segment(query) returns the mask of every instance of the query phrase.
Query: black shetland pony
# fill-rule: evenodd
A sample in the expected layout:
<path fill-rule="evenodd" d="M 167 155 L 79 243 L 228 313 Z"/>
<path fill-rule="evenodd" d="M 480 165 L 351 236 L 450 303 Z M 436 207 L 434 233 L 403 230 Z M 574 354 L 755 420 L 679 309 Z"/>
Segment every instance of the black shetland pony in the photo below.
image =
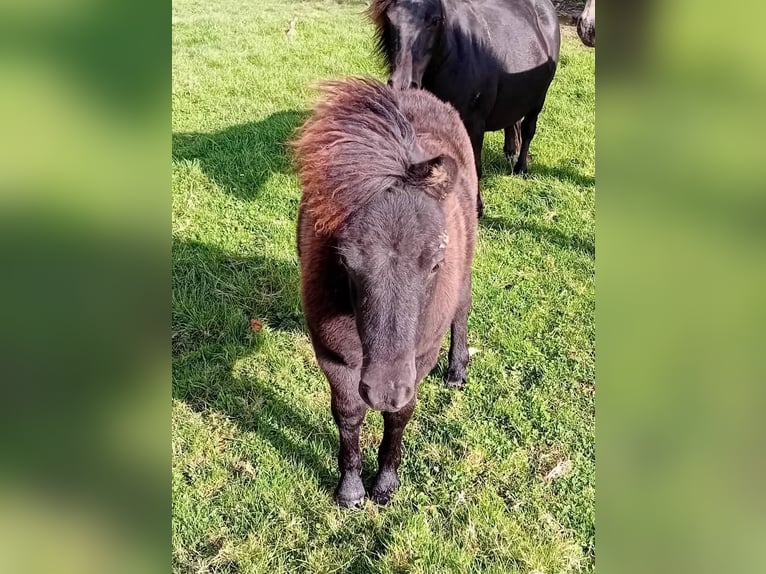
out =
<path fill-rule="evenodd" d="M 560 33 L 556 11 L 549 0 L 373 0 L 368 12 L 376 27 L 379 47 L 389 67 L 391 85 L 397 89 L 423 87 L 455 107 L 460 114 L 472 143 L 477 175 L 481 177 L 481 153 L 485 131 L 505 130 L 504 152 L 510 163 L 518 148 L 519 154 L 513 172 L 524 175 L 528 169 L 528 150 L 536 130 L 537 118 L 541 111 L 559 59 Z M 482 206 L 480 195 L 478 208 L 481 215 Z"/>
<path fill-rule="evenodd" d="M 303 308 L 317 360 L 330 384 L 332 413 L 340 433 L 339 465 L 341 474 L 335 497 L 341 506 L 357 506 L 366 494 L 360 475 L 359 430 L 368 407 L 383 412 L 384 433 L 378 456 L 379 471 L 370 492 L 373 502 L 386 503 L 399 485 L 398 472 L 403 431 L 413 413 L 419 383 L 435 365 L 445 332 L 451 329 L 447 385 L 463 387 L 468 360 L 467 321 L 471 299 L 471 266 L 475 244 L 477 183 L 470 142 L 456 111 L 424 90 L 395 90 L 377 82 L 357 80 L 329 85 L 326 96 L 303 127 L 294 146 L 303 192 L 299 210 L 298 237 Z"/>

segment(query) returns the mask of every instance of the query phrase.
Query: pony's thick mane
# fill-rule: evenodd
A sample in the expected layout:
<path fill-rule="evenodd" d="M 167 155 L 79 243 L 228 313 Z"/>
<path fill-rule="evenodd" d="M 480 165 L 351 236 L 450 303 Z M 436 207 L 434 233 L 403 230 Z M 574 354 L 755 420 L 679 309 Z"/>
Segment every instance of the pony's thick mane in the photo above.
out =
<path fill-rule="evenodd" d="M 303 204 L 314 219 L 316 230 L 328 234 L 334 233 L 354 211 L 368 203 L 378 194 L 405 180 L 416 144 L 414 129 L 398 107 L 394 92 L 391 88 L 372 80 L 354 79 L 324 84 L 324 96 L 315 107 L 312 115 L 300 130 L 292 145 L 303 190 Z"/>
<path fill-rule="evenodd" d="M 375 34 L 376 46 L 379 53 L 385 61 L 386 65 L 390 67 L 392 65 L 389 48 L 386 43 L 385 30 L 385 14 L 389 6 L 396 0 L 373 0 L 367 9 L 367 15 L 373 23 L 375 28 Z"/>
<path fill-rule="evenodd" d="M 395 0 L 373 0 L 367 10 L 367 15 L 371 19 L 378 30 L 382 29 L 384 22 L 384 15 L 388 8 Z"/>

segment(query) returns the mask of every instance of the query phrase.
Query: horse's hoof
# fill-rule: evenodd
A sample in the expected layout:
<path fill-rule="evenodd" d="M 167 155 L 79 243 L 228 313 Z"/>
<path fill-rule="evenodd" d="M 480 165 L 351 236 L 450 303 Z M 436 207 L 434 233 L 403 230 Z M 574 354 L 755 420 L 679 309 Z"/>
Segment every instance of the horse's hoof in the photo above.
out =
<path fill-rule="evenodd" d="M 456 361 L 454 365 L 449 365 L 445 379 L 447 388 L 462 390 L 466 384 L 466 363 L 460 363 L 460 361 Z"/>
<path fill-rule="evenodd" d="M 371 501 L 380 506 L 384 506 L 389 503 L 394 493 L 393 490 L 389 492 L 373 492 L 370 497 Z"/>
<path fill-rule="evenodd" d="M 337 504 L 341 507 L 351 509 L 355 509 L 360 508 L 364 501 L 364 494 L 360 497 L 354 497 L 348 498 L 336 495 L 335 500 Z"/>
<path fill-rule="evenodd" d="M 466 379 L 463 377 L 458 377 L 454 378 L 448 377 L 446 382 L 446 386 L 451 389 L 458 390 L 463 390 L 466 385 Z"/>
<path fill-rule="evenodd" d="M 335 500 L 338 505 L 345 508 L 357 508 L 363 503 L 366 493 L 360 476 L 356 475 L 345 475 L 341 480 L 339 485 L 335 493 Z"/>
<path fill-rule="evenodd" d="M 341 507 L 349 509 L 357 509 L 361 507 L 364 500 L 364 497 L 359 498 L 355 499 L 348 499 L 336 497 L 336 503 Z"/>
<path fill-rule="evenodd" d="M 379 505 L 383 506 L 389 503 L 394 493 L 398 490 L 399 484 L 399 480 L 397 475 L 395 472 L 386 471 L 378 474 L 370 495 L 370 500 Z"/>

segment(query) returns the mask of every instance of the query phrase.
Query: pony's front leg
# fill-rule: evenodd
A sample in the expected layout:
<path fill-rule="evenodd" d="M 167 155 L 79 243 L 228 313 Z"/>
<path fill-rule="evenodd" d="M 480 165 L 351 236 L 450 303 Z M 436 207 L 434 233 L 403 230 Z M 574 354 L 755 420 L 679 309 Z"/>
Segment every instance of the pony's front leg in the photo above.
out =
<path fill-rule="evenodd" d="M 365 489 L 361 478 L 362 460 L 359 444 L 359 433 L 368 407 L 360 397 L 358 391 L 358 372 L 351 369 L 338 367 L 337 365 L 329 366 L 325 361 L 322 367 L 330 382 L 332 395 L 331 402 L 332 415 L 339 431 L 339 448 L 338 461 L 340 472 L 340 477 L 335 493 L 335 501 L 342 507 L 357 507 L 365 498 Z"/>
<path fill-rule="evenodd" d="M 392 495 L 399 487 L 398 469 L 401 462 L 401 448 L 404 429 L 412 416 L 416 401 L 416 396 L 408 404 L 397 412 L 383 412 L 384 426 L 384 432 L 383 439 L 379 448 L 378 459 L 379 468 L 371 494 L 371 501 L 383 505 L 388 503 Z"/>

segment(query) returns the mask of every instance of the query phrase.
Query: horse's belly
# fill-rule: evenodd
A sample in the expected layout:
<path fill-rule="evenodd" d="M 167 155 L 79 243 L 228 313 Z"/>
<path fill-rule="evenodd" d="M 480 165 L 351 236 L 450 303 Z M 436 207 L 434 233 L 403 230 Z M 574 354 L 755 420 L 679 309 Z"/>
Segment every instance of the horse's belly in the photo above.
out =
<path fill-rule="evenodd" d="M 555 72 L 556 65 L 551 60 L 544 64 L 521 73 L 502 73 L 498 79 L 497 88 L 494 104 L 485 121 L 486 131 L 492 131 L 502 129 L 511 125 L 542 105 Z"/>

